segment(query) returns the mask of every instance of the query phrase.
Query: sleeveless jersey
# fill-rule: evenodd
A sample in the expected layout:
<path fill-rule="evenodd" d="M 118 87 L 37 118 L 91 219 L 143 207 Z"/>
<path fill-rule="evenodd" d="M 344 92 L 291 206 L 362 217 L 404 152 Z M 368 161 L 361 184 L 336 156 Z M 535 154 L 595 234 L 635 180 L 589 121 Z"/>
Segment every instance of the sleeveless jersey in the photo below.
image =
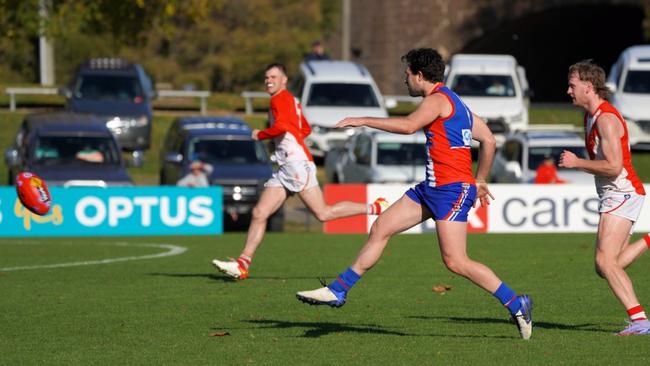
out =
<path fill-rule="evenodd" d="M 595 183 L 598 195 L 600 196 L 607 191 L 613 191 L 627 193 L 634 192 L 640 195 L 645 195 L 645 190 L 632 165 L 627 126 L 625 121 L 616 109 L 608 101 L 603 101 L 591 118 L 587 112 L 584 117 L 586 146 L 590 160 L 603 160 L 605 159 L 600 142 L 600 138 L 597 127 L 599 117 L 604 113 L 611 113 L 615 115 L 623 127 L 624 133 L 620 140 L 623 160 L 623 167 L 619 175 L 615 176 L 595 176 Z"/>
<path fill-rule="evenodd" d="M 476 184 L 472 172 L 471 147 L 473 118 L 470 110 L 461 100 L 458 95 L 442 84 L 439 84 L 430 94 L 439 93 L 446 97 L 453 109 L 447 117 L 439 117 L 423 128 L 426 138 L 427 161 L 426 174 L 426 181 L 428 186 L 435 187 L 447 184 L 460 182 L 465 183 Z"/>
<path fill-rule="evenodd" d="M 258 139 L 262 140 L 272 138 L 274 139 L 275 147 L 275 154 L 278 164 L 282 165 L 288 162 L 303 161 L 313 161 L 313 158 L 303 140 L 311 133 L 311 129 L 302 112 L 301 104 L 298 101 L 288 90 L 284 89 L 277 94 L 271 97 L 269 116 L 269 121 L 270 127 L 259 132 Z"/>

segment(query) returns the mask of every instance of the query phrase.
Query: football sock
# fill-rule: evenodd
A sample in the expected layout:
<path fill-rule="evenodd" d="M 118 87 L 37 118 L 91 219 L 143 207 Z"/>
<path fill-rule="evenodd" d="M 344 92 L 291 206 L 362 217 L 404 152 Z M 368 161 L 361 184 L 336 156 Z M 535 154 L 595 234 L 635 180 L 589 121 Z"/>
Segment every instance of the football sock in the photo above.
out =
<path fill-rule="evenodd" d="M 647 320 L 647 318 L 642 306 L 638 305 L 635 306 L 627 310 L 627 312 L 631 320 L 634 322 L 634 321 Z"/>
<path fill-rule="evenodd" d="M 245 255 L 241 254 L 237 260 L 237 261 L 239 265 L 247 270 L 251 264 L 252 258 L 249 256 Z"/>
<path fill-rule="evenodd" d="M 367 205 L 367 214 L 370 215 L 379 215 L 383 212 L 383 208 L 381 203 L 383 203 L 387 206 L 388 205 L 385 199 L 381 198 L 377 198 L 372 204 Z"/>
<path fill-rule="evenodd" d="M 502 282 L 498 288 L 493 294 L 509 311 L 514 316 L 521 307 L 520 301 L 517 301 L 517 296 L 515 292 L 511 289 L 504 283 Z"/>
<path fill-rule="evenodd" d="M 341 273 L 338 277 L 327 286 L 329 288 L 333 291 L 338 293 L 343 292 L 347 293 L 352 286 L 362 277 L 359 275 L 350 268 L 348 268 L 345 272 Z"/>
<path fill-rule="evenodd" d="M 645 240 L 646 244 L 648 247 L 649 249 L 650 247 L 650 233 L 646 234 L 643 238 Z"/>

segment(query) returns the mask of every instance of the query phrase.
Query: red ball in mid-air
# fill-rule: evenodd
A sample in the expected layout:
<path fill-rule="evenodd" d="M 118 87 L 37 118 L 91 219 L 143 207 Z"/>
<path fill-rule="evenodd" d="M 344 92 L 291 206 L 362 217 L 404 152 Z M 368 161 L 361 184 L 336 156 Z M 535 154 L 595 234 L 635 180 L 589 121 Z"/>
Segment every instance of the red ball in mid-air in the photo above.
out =
<path fill-rule="evenodd" d="M 51 205 L 51 197 L 48 189 L 45 183 L 41 178 L 34 174 L 29 172 L 22 172 L 16 176 L 16 188 L 19 199 L 26 208 L 37 215 L 44 215 L 49 212 Z"/>

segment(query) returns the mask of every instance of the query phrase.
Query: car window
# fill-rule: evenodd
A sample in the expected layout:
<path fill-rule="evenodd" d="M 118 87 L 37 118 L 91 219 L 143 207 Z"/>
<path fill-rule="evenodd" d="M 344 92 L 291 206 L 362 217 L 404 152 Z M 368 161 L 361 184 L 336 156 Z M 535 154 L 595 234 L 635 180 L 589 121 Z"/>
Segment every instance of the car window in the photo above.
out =
<path fill-rule="evenodd" d="M 371 147 L 372 143 L 371 139 L 368 136 L 362 135 L 357 138 L 356 145 L 354 151 L 354 153 L 357 163 L 364 165 L 370 164 Z"/>
<path fill-rule="evenodd" d="M 119 163 L 119 157 L 117 147 L 114 142 L 110 137 L 68 136 L 39 136 L 35 140 L 30 152 L 31 157 L 35 162 L 45 164 L 59 164 L 80 163 L 103 164 L 115 164 Z"/>
<path fill-rule="evenodd" d="M 584 159 L 588 159 L 587 149 L 583 146 L 555 146 L 551 147 L 545 146 L 543 147 L 529 147 L 528 169 L 532 170 L 536 170 L 546 157 L 550 156 L 555 160 L 556 166 L 562 151 L 567 150 L 573 152 L 579 158 Z"/>
<path fill-rule="evenodd" d="M 190 142 L 189 151 L 190 160 L 198 160 L 214 164 L 256 164 L 269 162 L 265 147 L 260 141 L 248 140 L 205 139 L 194 139 Z"/>
<path fill-rule="evenodd" d="M 520 142 L 515 140 L 511 140 L 504 143 L 502 150 L 502 154 L 506 161 L 515 161 L 521 164 L 522 162 L 522 152 L 521 154 L 522 147 Z"/>
<path fill-rule="evenodd" d="M 377 149 L 377 164 L 384 165 L 426 165 L 426 148 L 425 144 L 393 142 L 379 142 Z"/>
<path fill-rule="evenodd" d="M 462 96 L 497 97 L 512 97 L 516 94 L 513 80 L 510 75 L 460 74 L 455 76 L 451 83 L 450 87 L 453 91 Z"/>
<path fill-rule="evenodd" d="M 309 106 L 334 107 L 379 107 L 378 100 L 370 84 L 329 83 L 313 83 L 311 87 L 306 105 Z"/>
<path fill-rule="evenodd" d="M 623 88 L 623 92 L 630 93 L 646 94 L 650 93 L 650 71 L 640 70 L 628 70 Z"/>
<path fill-rule="evenodd" d="M 116 100 L 140 102 L 142 101 L 143 92 L 140 84 L 136 76 L 96 75 L 81 75 L 77 81 L 74 90 L 74 97 L 78 99 L 107 100 Z"/>

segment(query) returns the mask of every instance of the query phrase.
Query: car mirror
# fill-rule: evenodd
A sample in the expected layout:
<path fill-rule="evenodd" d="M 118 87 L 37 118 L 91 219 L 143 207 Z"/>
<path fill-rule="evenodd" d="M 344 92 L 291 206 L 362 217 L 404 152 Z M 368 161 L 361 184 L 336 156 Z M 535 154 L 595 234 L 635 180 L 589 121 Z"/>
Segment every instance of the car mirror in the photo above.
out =
<path fill-rule="evenodd" d="M 58 89 L 58 94 L 63 96 L 68 99 L 72 97 L 72 91 L 67 87 L 62 87 Z"/>
<path fill-rule="evenodd" d="M 138 168 L 142 167 L 144 163 L 144 153 L 139 150 L 135 150 L 137 151 L 133 151 L 131 155 L 131 159 L 129 161 L 130 166 Z"/>
<path fill-rule="evenodd" d="M 165 154 L 164 160 L 166 163 L 179 164 L 181 163 L 183 159 L 183 155 L 174 152 L 170 152 Z"/>
<path fill-rule="evenodd" d="M 611 82 L 606 82 L 605 85 L 610 91 L 610 92 L 615 93 L 617 89 L 617 87 L 615 83 Z"/>
<path fill-rule="evenodd" d="M 20 158 L 18 153 L 18 149 L 10 148 L 5 150 L 5 161 L 7 166 L 15 166 L 20 164 Z"/>
<path fill-rule="evenodd" d="M 387 98 L 386 100 L 385 98 L 385 103 L 384 103 L 386 108 L 388 109 L 392 109 L 396 107 L 397 107 L 397 100 L 394 98 Z"/>

